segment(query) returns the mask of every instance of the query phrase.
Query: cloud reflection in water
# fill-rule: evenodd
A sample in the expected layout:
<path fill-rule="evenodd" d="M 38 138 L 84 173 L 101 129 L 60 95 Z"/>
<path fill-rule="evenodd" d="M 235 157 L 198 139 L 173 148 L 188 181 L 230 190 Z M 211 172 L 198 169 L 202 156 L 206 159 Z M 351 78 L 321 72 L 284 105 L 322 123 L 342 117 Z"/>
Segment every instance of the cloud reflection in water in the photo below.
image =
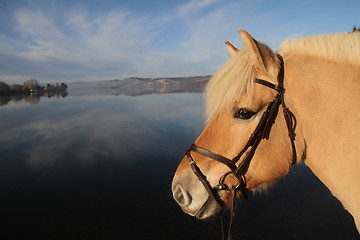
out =
<path fill-rule="evenodd" d="M 99 96 L 69 97 L 60 101 L 50 101 L 43 104 L 28 106 L 20 109 L 10 108 L 0 112 L 2 122 L 0 129 L 2 133 L 0 137 L 0 151 L 13 151 L 20 147 L 24 157 L 32 167 L 51 167 L 58 161 L 64 161 L 68 159 L 84 164 L 91 164 L 92 162 L 110 158 L 117 161 L 134 161 L 142 156 L 151 156 L 154 152 L 179 151 L 186 147 L 176 145 L 181 142 L 179 138 L 188 137 L 190 142 L 202 128 L 202 99 L 201 94 L 188 94 L 159 95 L 148 95 L 136 97 L 112 96 Z"/>

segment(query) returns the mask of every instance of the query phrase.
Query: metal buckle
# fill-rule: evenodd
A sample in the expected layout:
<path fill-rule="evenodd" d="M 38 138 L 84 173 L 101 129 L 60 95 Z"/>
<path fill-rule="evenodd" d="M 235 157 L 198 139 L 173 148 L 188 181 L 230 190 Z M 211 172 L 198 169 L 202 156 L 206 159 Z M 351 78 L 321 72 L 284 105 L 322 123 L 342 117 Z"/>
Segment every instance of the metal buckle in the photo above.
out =
<path fill-rule="evenodd" d="M 242 181 L 237 177 L 233 171 L 228 171 L 230 172 L 225 172 L 219 179 L 219 183 L 214 187 L 218 190 L 231 191 L 233 190 L 231 189 L 227 186 L 228 185 L 224 183 L 225 180 L 228 175 L 233 174 L 235 175 L 236 179 L 238 179 L 239 183 L 234 187 L 232 188 L 235 189 L 235 190 L 239 188 L 241 184 L 244 180 L 242 178 Z"/>

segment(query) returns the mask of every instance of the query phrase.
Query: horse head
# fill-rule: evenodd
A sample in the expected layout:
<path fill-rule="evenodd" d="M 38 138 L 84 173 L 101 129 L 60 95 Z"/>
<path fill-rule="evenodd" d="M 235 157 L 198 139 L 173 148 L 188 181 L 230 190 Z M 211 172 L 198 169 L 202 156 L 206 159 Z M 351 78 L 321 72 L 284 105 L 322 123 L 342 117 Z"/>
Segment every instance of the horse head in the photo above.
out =
<path fill-rule="evenodd" d="M 293 138 L 289 138 L 290 128 L 286 114 L 277 114 L 278 109 L 285 110 L 284 97 L 284 88 L 279 82 L 279 73 L 283 78 L 282 60 L 266 46 L 253 39 L 247 32 L 239 30 L 244 48 L 239 50 L 229 43 L 225 41 L 230 58 L 208 83 L 205 91 L 207 124 L 178 167 L 172 182 L 172 188 L 173 196 L 184 212 L 201 219 L 212 216 L 224 207 L 231 205 L 231 199 L 245 194 L 245 190 L 254 190 L 266 188 L 270 183 L 286 174 L 296 158 L 296 152 Z M 231 194 L 233 188 L 235 197 Z"/>

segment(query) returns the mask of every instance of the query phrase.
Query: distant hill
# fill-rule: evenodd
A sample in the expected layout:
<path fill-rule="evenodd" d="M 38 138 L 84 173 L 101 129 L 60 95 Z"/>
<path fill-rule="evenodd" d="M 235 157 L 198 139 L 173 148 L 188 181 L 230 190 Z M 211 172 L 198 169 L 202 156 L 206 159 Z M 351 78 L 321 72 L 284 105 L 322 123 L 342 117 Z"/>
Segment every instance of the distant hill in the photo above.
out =
<path fill-rule="evenodd" d="M 121 95 L 134 96 L 147 94 L 160 93 L 190 92 L 202 92 L 206 84 L 210 78 L 210 74 L 205 76 L 183 77 L 161 78 L 146 78 L 132 77 L 121 80 L 118 79 L 94 82 L 84 83 L 71 83 L 69 89 L 70 91 L 83 92 L 91 90 L 99 92 L 104 94 Z"/>

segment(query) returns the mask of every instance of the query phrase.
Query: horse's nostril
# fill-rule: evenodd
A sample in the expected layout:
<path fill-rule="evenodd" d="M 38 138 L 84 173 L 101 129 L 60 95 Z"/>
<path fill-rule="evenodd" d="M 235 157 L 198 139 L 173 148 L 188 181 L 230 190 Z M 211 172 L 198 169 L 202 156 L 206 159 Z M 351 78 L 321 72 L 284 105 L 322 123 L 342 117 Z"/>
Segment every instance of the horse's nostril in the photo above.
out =
<path fill-rule="evenodd" d="M 190 194 L 181 187 L 179 186 L 178 185 L 173 193 L 173 196 L 175 200 L 180 206 L 185 207 L 189 206 L 191 203 L 192 199 Z"/>

